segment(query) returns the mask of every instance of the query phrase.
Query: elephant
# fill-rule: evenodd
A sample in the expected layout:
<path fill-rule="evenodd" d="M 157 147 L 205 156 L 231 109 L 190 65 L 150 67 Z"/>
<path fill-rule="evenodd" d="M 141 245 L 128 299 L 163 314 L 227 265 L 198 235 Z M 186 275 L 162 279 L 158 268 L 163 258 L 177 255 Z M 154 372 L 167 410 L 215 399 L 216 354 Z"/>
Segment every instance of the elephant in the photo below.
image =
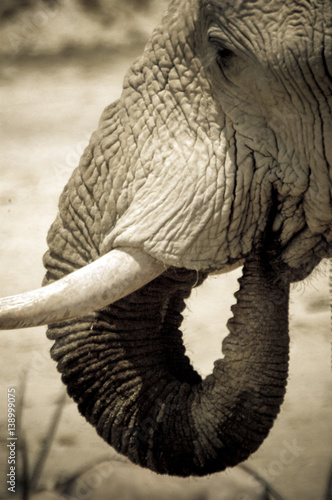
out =
<path fill-rule="evenodd" d="M 286 390 L 289 354 L 288 309 L 290 283 L 305 279 L 323 259 L 332 257 L 332 118 L 332 6 L 329 0 L 290 2 L 272 0 L 172 0 L 160 24 L 153 33 L 141 57 L 132 66 L 125 77 L 121 98 L 103 110 L 100 122 L 60 198 L 58 214 L 48 233 L 48 250 L 43 259 L 47 271 L 41 289 L 0 300 L 0 324 L 2 329 L 48 324 L 47 336 L 54 342 L 50 351 L 69 393 L 82 414 L 104 440 L 135 463 L 162 474 L 182 476 L 210 474 L 238 464 L 257 450 L 268 434 L 280 410 Z M 212 273 L 224 273 L 243 265 L 243 273 L 222 349 L 223 357 L 215 362 L 213 372 L 203 380 L 191 365 L 182 341 L 181 324 L 186 298 Z"/>

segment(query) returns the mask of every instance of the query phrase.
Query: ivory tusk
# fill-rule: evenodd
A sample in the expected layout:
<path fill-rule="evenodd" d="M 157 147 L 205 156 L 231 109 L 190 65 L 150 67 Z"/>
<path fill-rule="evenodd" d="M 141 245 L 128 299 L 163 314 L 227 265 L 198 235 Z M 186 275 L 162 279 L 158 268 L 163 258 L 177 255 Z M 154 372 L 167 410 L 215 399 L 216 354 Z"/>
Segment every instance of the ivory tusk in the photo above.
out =
<path fill-rule="evenodd" d="M 114 249 L 97 260 L 57 281 L 36 290 L 0 299 L 0 330 L 10 329 L 25 328 L 55 323 L 77 317 L 102 308 L 126 296 L 140 288 L 164 272 L 166 267 L 161 263 L 139 249 L 125 248 L 121 249 Z"/>

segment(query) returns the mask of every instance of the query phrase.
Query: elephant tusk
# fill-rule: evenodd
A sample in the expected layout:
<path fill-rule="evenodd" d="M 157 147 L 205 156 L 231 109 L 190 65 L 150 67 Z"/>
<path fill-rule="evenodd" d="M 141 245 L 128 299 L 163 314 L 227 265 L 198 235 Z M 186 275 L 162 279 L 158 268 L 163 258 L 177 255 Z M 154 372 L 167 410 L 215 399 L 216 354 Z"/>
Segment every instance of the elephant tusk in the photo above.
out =
<path fill-rule="evenodd" d="M 73 318 L 105 307 L 110 304 L 115 302 L 140 288 L 161 274 L 166 270 L 166 266 L 139 249 L 122 248 L 113 250 L 93 262 L 55 282 L 36 290 L 0 299 L 0 330 L 10 329 L 25 328 L 55 323 Z"/>

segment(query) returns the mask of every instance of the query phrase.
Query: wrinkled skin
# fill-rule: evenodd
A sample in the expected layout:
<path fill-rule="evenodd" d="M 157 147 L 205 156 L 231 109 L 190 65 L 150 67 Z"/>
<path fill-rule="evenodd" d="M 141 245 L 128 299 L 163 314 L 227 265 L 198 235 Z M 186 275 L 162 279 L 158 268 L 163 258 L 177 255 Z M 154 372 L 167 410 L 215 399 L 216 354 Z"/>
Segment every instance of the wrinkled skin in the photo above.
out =
<path fill-rule="evenodd" d="M 289 283 L 306 277 L 322 258 L 332 256 L 332 157 L 331 134 L 332 47 L 331 2 L 326 0 L 308 2 L 180 0 L 172 2 L 161 26 L 155 31 L 145 51 L 126 76 L 121 99 L 104 110 L 99 127 L 61 197 L 58 216 L 49 233 L 46 284 L 98 258 L 113 248 L 137 247 L 172 268 L 134 294 L 101 311 L 48 328 L 48 337 L 56 341 L 51 352 L 79 409 L 104 438 L 133 461 L 163 473 L 183 475 L 211 473 L 237 463 L 256 450 L 269 431 L 278 412 L 285 391 L 288 354 L 287 304 Z M 202 381 L 185 356 L 179 329 L 185 297 L 212 271 L 224 272 L 245 262 L 244 272 L 229 328 L 231 333 L 223 346 L 224 360 L 216 362 L 214 373 Z"/>

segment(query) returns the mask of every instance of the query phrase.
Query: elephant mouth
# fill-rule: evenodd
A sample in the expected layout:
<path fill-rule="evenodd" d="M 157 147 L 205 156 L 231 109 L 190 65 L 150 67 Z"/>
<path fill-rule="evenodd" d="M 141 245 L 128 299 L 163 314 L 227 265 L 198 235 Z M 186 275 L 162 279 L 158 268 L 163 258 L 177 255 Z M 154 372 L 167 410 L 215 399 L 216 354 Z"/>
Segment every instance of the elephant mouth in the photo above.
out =
<path fill-rule="evenodd" d="M 26 328 L 53 324 L 83 316 L 90 312 L 102 309 L 141 289 L 147 284 L 158 277 L 171 272 L 174 276 L 179 268 L 183 272 L 192 273 L 197 277 L 196 282 L 200 282 L 199 276 L 206 276 L 216 274 L 224 274 L 242 266 L 248 258 L 236 259 L 223 267 L 221 271 L 210 272 L 188 270 L 167 265 L 157 260 L 141 250 L 127 247 L 112 250 L 95 261 L 59 279 L 55 277 L 46 277 L 43 283 L 43 287 L 36 290 L 0 299 L 0 329 L 11 329 Z M 281 251 L 277 252 L 275 246 L 269 245 L 265 251 L 265 258 L 270 261 L 276 273 L 284 273 L 284 280 L 289 282 L 294 281 L 297 277 L 290 268 L 283 263 Z"/>
<path fill-rule="evenodd" d="M 269 264 L 265 253 L 256 250 L 246 259 L 232 319 L 227 324 L 230 333 L 222 343 L 223 358 L 215 362 L 213 372 L 203 380 L 191 365 L 185 351 L 180 328 L 186 299 L 193 288 L 203 282 L 208 273 L 176 268 L 168 268 L 138 250 L 114 250 L 94 263 L 38 290 L 34 295 L 6 299 L 1 305 L 1 328 L 11 328 L 49 323 L 48 337 L 55 341 L 51 352 L 71 396 L 77 403 L 80 411 L 106 441 L 132 461 L 157 472 L 183 476 L 209 474 L 237 464 L 245 459 L 259 447 L 271 428 L 284 397 L 288 366 L 288 285 Z M 86 272 L 99 284 L 82 306 L 82 297 L 89 289 Z M 56 295 L 55 305 L 49 306 Z M 130 281 L 123 285 L 129 275 Z M 65 299 L 65 305 L 58 306 Z"/>

